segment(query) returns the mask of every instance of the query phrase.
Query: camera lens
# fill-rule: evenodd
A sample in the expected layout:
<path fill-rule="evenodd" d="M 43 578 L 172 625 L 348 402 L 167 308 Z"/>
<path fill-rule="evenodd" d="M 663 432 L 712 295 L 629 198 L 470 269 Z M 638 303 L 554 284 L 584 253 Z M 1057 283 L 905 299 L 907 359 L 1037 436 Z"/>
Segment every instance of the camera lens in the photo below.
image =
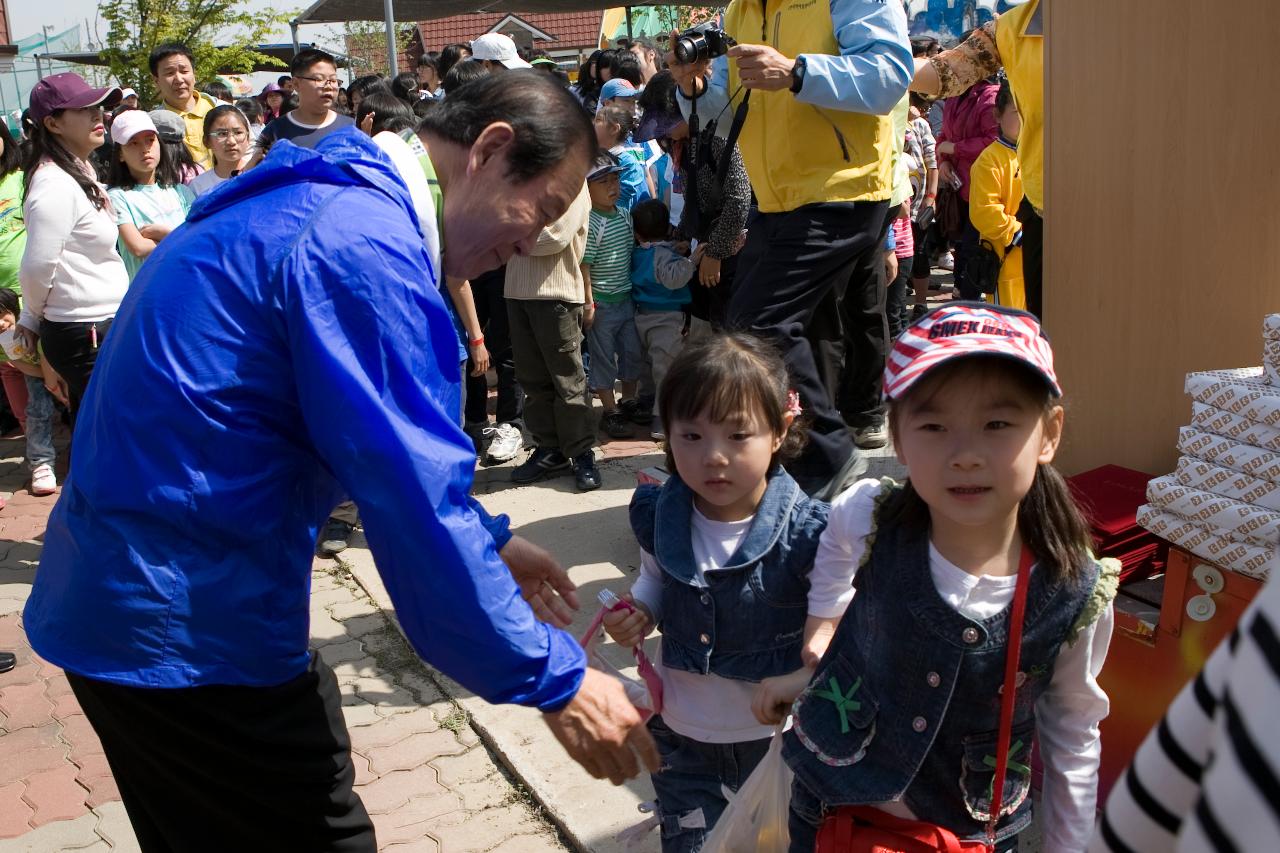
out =
<path fill-rule="evenodd" d="M 695 36 L 681 36 L 675 43 L 674 52 L 677 59 L 682 65 L 692 63 L 705 56 L 706 46 L 706 38 L 700 35 Z"/>

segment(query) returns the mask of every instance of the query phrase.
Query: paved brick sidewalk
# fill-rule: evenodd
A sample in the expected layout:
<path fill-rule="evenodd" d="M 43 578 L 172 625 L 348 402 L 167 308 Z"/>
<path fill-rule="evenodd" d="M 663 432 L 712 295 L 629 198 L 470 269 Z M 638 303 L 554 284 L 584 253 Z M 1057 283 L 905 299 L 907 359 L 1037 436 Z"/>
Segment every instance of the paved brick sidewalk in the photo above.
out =
<path fill-rule="evenodd" d="M 395 629 L 338 562 L 316 561 L 313 572 L 312 644 L 334 669 L 342 689 L 345 716 L 352 738 L 358 790 L 375 823 L 380 849 L 394 853 L 486 851 L 533 853 L 565 850 L 555 833 L 505 777 L 473 731 L 465 713 L 444 695 Z M 36 570 L 44 527 L 53 498 L 37 499 L 19 490 L 0 513 L 0 648 L 17 651 L 18 667 L 0 676 L 0 853 L 21 852 L 139 850 L 99 743 L 74 698 L 60 669 L 42 660 L 28 647 L 19 616 Z M 0 440 L 0 489 L 20 489 L 23 481 L 19 442 Z"/>

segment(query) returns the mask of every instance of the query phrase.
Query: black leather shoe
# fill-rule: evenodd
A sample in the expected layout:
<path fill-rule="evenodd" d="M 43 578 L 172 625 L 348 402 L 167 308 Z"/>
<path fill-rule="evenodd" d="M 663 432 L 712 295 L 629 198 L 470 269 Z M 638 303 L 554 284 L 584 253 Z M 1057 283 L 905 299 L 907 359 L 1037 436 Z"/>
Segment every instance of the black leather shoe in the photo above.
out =
<path fill-rule="evenodd" d="M 598 489 L 601 485 L 602 481 L 594 459 L 593 451 L 587 450 L 573 459 L 573 468 L 577 489 L 584 492 Z"/>
<path fill-rule="evenodd" d="M 10 652 L 0 652 L 0 673 L 7 672 L 15 668 L 16 662 L 16 656 Z"/>
<path fill-rule="evenodd" d="M 539 448 L 535 449 L 526 461 L 511 470 L 511 481 L 518 484 L 526 484 L 536 482 L 546 477 L 568 470 L 570 466 L 569 460 L 556 448 Z"/>

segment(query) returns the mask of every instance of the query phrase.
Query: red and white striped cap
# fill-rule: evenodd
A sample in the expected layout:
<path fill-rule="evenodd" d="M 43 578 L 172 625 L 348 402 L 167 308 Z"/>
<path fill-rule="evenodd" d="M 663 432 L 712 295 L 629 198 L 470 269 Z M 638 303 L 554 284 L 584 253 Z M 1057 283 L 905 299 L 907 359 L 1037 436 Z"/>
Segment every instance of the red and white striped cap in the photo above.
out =
<path fill-rule="evenodd" d="M 957 302 L 931 311 L 909 326 L 894 343 L 888 355 L 883 382 L 884 396 L 887 400 L 901 399 L 912 385 L 934 368 L 955 358 L 978 356 L 992 356 L 1013 359 L 1031 366 L 1046 380 L 1054 396 L 1063 396 L 1053 367 L 1053 354 L 1049 341 L 1036 317 L 1028 312 L 978 302 Z"/>

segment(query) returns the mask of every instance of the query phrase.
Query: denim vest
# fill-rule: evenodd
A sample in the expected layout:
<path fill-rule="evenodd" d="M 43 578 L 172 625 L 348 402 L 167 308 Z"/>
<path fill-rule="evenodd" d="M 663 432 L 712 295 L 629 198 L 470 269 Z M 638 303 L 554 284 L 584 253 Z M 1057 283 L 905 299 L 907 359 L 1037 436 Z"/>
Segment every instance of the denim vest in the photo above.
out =
<path fill-rule="evenodd" d="M 726 565 L 706 573 L 705 584 L 698 579 L 692 547 L 693 491 L 674 474 L 663 486 L 641 485 L 634 494 L 630 508 L 632 528 L 641 547 L 652 555 L 662 570 L 662 663 L 674 669 L 753 682 L 800 668 L 810 573 L 821 533 L 827 524 L 829 504 L 809 498 L 786 472 L 779 467 L 771 475 L 750 527 Z"/>
<path fill-rule="evenodd" d="M 962 838 L 984 839 L 991 802 L 1010 607 L 985 621 L 973 621 L 951 608 L 936 590 L 929 569 L 928 538 L 884 527 L 877 531 L 870 559 L 855 577 L 856 594 L 812 680 L 793 706 L 794 727 L 784 737 L 784 755 L 799 784 L 827 806 L 876 804 L 900 799 L 920 818 L 946 827 Z M 1091 596 L 1100 572 L 1095 562 L 1079 581 L 1060 581 L 1034 569 L 1028 590 L 1011 742 L 997 839 L 1022 831 L 1031 822 L 1030 779 L 1031 748 L 1035 735 L 1034 704 L 1050 683 L 1058 653 Z"/>

